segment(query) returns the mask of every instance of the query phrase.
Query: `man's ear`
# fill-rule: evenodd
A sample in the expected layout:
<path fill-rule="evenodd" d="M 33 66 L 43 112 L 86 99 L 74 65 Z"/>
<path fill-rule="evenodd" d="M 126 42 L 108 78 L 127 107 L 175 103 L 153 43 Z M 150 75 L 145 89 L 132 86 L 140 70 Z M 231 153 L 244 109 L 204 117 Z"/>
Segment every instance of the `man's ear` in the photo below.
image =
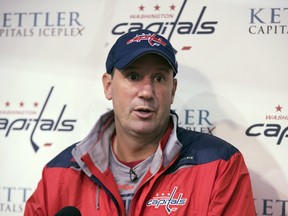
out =
<path fill-rule="evenodd" d="M 173 104 L 176 91 L 177 87 L 177 80 L 175 77 L 173 80 L 172 96 L 171 104 Z"/>
<path fill-rule="evenodd" d="M 109 100 L 113 99 L 112 98 L 112 93 L 111 95 L 112 89 L 111 90 L 112 86 L 112 78 L 111 74 L 105 73 L 104 73 L 102 77 L 102 81 L 105 97 Z"/>

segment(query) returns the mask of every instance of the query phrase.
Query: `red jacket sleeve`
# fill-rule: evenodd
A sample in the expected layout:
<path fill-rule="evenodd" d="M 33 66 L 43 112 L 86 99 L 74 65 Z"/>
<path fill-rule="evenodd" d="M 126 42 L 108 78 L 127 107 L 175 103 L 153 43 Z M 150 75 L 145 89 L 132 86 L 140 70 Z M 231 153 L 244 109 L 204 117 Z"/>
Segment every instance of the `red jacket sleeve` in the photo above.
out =
<path fill-rule="evenodd" d="M 38 184 L 37 188 L 27 201 L 25 206 L 24 215 L 25 216 L 46 216 L 45 199 L 45 180 L 44 173 L 46 168 L 44 168 L 42 176 L 42 178 Z"/>
<path fill-rule="evenodd" d="M 249 174 L 242 155 L 241 153 L 237 153 L 228 160 L 229 161 L 221 160 L 219 164 L 218 171 L 216 176 L 215 183 L 212 191 L 208 215 L 211 216 L 240 216 L 244 215 L 247 216 L 255 216 L 256 212 L 254 204 L 254 200 L 253 196 L 251 183 Z"/>

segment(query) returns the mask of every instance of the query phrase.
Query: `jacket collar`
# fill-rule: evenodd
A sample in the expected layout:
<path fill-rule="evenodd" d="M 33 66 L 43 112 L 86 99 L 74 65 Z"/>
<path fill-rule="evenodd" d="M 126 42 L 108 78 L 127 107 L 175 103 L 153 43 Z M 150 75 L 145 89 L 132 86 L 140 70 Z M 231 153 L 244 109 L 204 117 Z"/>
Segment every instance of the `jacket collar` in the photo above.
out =
<path fill-rule="evenodd" d="M 88 153 L 95 166 L 103 173 L 108 169 L 109 165 L 109 144 L 112 136 L 115 129 L 114 120 L 114 113 L 112 109 L 101 116 L 87 136 L 79 143 L 75 147 L 72 151 L 72 154 L 79 165 L 84 172 L 90 177 L 92 174 L 81 158 Z M 179 153 L 183 145 L 178 141 L 177 134 L 178 117 L 175 112 L 171 111 L 171 115 L 173 122 L 173 128 L 169 138 L 166 145 L 162 151 L 160 144 L 158 147 L 151 165 L 150 170 L 151 173 L 154 174 L 158 171 L 161 166 L 166 167 L 172 162 Z"/>

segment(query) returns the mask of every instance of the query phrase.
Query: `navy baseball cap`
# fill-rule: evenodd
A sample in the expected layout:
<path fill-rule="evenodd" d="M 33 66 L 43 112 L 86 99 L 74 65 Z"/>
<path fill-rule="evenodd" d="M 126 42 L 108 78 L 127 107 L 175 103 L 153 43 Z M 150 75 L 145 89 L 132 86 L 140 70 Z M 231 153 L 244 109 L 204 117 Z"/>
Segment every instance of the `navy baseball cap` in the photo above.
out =
<path fill-rule="evenodd" d="M 121 70 L 128 66 L 128 65 L 141 56 L 148 53 L 155 53 L 160 55 L 164 57 L 171 66 L 173 70 L 173 77 L 177 74 L 178 70 L 178 66 L 175 55 L 176 52 L 168 40 L 162 36 L 155 33 L 149 30 L 142 29 L 133 32 L 129 32 L 121 36 L 115 43 L 109 52 L 106 62 L 106 69 L 107 73 L 111 74 L 114 68 Z"/>

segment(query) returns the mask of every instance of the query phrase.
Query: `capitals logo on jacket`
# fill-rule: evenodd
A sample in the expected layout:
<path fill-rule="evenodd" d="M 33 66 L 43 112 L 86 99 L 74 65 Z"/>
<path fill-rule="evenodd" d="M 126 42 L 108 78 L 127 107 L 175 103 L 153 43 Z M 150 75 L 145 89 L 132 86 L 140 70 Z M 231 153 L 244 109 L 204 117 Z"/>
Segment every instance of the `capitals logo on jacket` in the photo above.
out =
<path fill-rule="evenodd" d="M 146 206 L 149 207 L 153 207 L 157 209 L 160 208 L 165 208 L 165 209 L 169 215 L 170 214 L 173 212 L 177 211 L 179 207 L 185 205 L 187 201 L 187 199 L 185 198 L 183 198 L 183 193 L 177 193 L 177 191 L 178 187 L 174 187 L 172 191 L 168 192 L 157 192 L 152 198 L 147 201 Z"/>

